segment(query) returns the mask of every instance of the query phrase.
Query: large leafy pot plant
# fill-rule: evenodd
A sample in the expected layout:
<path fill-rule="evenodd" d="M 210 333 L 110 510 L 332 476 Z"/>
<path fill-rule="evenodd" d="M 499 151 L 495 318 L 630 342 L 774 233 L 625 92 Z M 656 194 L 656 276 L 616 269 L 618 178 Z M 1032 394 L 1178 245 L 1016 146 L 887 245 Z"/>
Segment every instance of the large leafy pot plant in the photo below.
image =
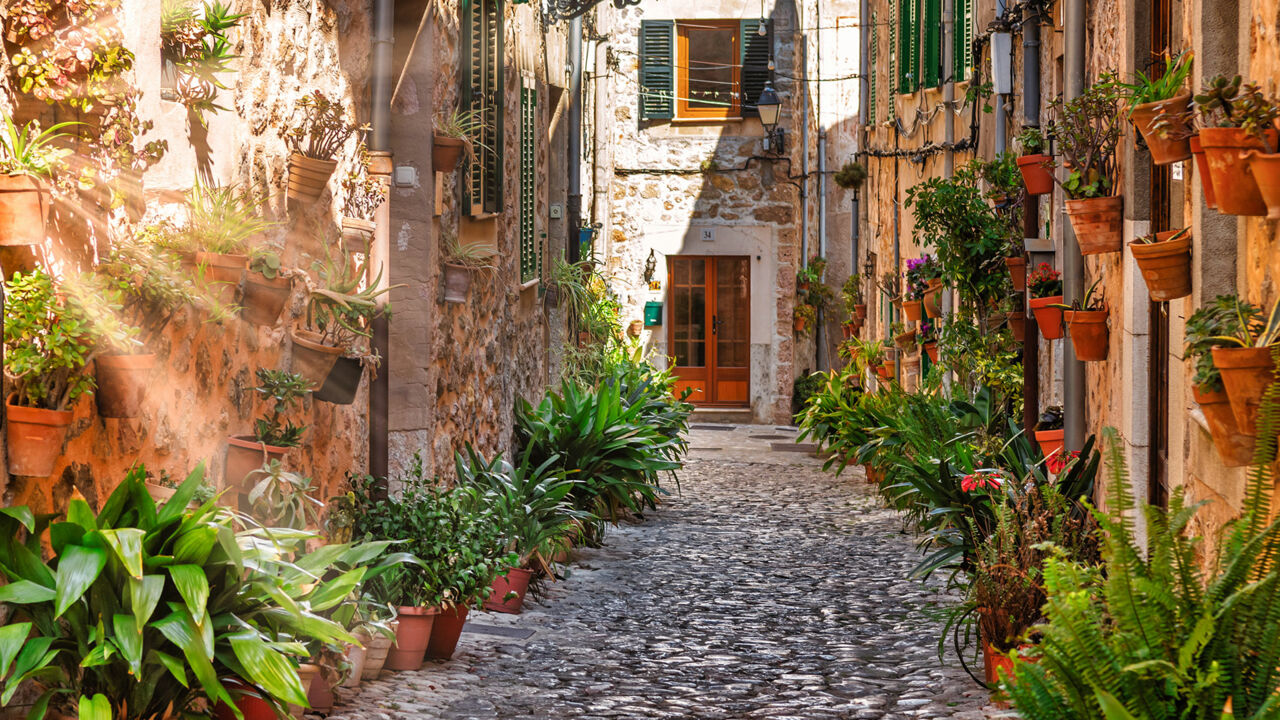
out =
<path fill-rule="evenodd" d="M 1059 157 L 1067 169 L 1067 177 L 1061 184 L 1070 199 L 1104 198 L 1114 194 L 1116 179 L 1116 151 L 1121 132 L 1123 115 L 1120 111 L 1114 76 L 1105 73 L 1098 81 L 1078 97 L 1066 102 L 1055 101 L 1053 105 L 1054 122 L 1051 127 L 1051 133 L 1057 143 Z"/>
<path fill-rule="evenodd" d="M 281 711 L 288 703 L 305 705 L 307 695 L 296 672 L 296 662 L 307 655 L 303 642 L 356 642 L 340 625 L 323 617 L 363 581 L 367 559 L 386 547 L 331 545 L 309 556 L 298 553 L 310 533 L 254 527 L 237 531 L 237 518 L 211 501 L 192 511 L 186 508 L 203 481 L 203 469 L 194 471 L 166 504 L 157 507 L 144 487 L 145 469 L 137 467 L 128 474 L 96 515 L 83 500 L 72 500 L 64 518 L 34 515 L 28 507 L 0 508 L 0 571 L 8 583 L 0 588 L 0 602 L 15 606 L 10 622 L 0 629 L 0 705 L 11 703 L 19 687 L 30 680 L 41 692 L 28 717 L 40 720 L 53 710 L 96 720 L 156 720 L 173 717 L 206 717 L 212 702 L 234 703 L 234 694 L 257 693 Z M 42 560 L 46 536 L 51 559 Z"/>

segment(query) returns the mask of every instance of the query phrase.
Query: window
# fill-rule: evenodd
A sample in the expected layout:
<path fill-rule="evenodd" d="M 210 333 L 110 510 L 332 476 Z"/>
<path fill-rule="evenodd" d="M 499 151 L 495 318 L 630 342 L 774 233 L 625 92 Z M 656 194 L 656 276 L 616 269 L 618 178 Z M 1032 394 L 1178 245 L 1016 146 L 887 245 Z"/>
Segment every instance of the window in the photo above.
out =
<path fill-rule="evenodd" d="M 869 65 L 870 71 L 866 73 L 869 78 L 869 104 L 866 110 L 866 119 L 863 124 L 874 126 L 877 124 L 876 106 L 877 102 L 877 78 L 878 74 L 875 70 L 878 66 L 878 27 L 876 13 L 872 12 L 871 17 L 869 52 Z"/>
<path fill-rule="evenodd" d="M 641 22 L 640 42 L 639 103 L 641 120 L 683 118 L 719 119 L 757 115 L 756 104 L 760 93 L 772 77 L 771 69 L 773 32 L 771 21 L 764 21 L 764 33 L 759 19 L 744 20 L 645 20 Z"/>
<path fill-rule="evenodd" d="M 952 72 L 956 82 L 962 82 L 967 80 L 971 77 L 973 68 L 973 57 L 974 21 L 973 16 L 974 0 L 955 0 L 955 29 L 954 52 Z"/>
<path fill-rule="evenodd" d="M 536 167 L 537 89 L 526 79 L 521 90 L 520 157 L 519 236 L 521 283 L 527 283 L 541 276 L 541 249 L 536 234 Z"/>
<path fill-rule="evenodd" d="M 470 169 L 466 189 L 469 212 L 472 216 L 498 213 L 502 210 L 503 78 L 504 73 L 503 48 L 502 0 L 461 0 L 460 11 L 462 24 L 463 76 L 463 106 L 475 113 L 482 122 L 472 137 L 477 160 Z"/>
<path fill-rule="evenodd" d="M 947 78 L 944 72 L 944 60 L 942 56 L 942 0 L 899 0 L 896 26 L 897 36 L 897 92 L 901 94 L 911 93 L 923 88 L 932 88 L 941 85 Z M 966 0 L 956 0 L 957 19 L 968 17 Z M 968 45 L 968 39 L 961 36 L 962 28 L 958 21 L 956 42 Z M 956 58 L 950 60 L 953 71 Z M 956 56 L 961 53 L 957 45 Z"/>

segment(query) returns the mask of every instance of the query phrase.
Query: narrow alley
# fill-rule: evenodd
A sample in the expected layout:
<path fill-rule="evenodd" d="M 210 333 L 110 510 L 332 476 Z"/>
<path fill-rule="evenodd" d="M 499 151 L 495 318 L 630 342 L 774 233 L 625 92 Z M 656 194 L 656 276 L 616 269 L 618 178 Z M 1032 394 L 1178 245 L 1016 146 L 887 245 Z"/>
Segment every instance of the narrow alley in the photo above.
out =
<path fill-rule="evenodd" d="M 567 578 L 527 601 L 521 616 L 475 612 L 452 661 L 427 663 L 419 672 L 389 673 L 342 698 L 330 720 L 397 720 L 413 718 L 895 718 L 983 718 L 987 697 L 950 654 L 945 664 L 938 661 L 936 644 L 946 608 L 957 600 L 941 591 L 941 577 L 926 585 L 906 577 L 918 558 L 894 511 L 884 509 L 858 469 L 838 477 L 821 471 L 821 460 L 794 446 L 795 431 L 769 426 L 693 426 L 691 455 L 674 495 L 647 521 L 610 530 L 603 549 L 577 549 Z"/>

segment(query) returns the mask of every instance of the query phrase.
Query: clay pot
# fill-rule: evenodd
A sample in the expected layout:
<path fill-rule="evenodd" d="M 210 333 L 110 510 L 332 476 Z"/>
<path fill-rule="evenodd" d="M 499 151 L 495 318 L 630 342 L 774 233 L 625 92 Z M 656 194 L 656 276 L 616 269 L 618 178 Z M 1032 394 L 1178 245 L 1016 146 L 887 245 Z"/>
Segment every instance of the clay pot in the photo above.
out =
<path fill-rule="evenodd" d="M 1025 316 L 1023 312 L 1019 311 L 1015 311 L 1006 314 L 1005 318 L 1012 335 L 1015 341 L 1021 343 L 1025 342 Z"/>
<path fill-rule="evenodd" d="M 434 659 L 450 659 L 455 651 L 469 611 L 466 606 L 456 606 L 452 609 L 439 611 L 431 631 L 430 641 L 427 648 L 427 656 Z"/>
<path fill-rule="evenodd" d="M 1048 297 L 1030 299 L 1029 306 L 1033 313 L 1043 337 L 1050 340 L 1062 338 L 1064 333 L 1063 322 L 1063 312 L 1061 308 L 1049 307 L 1054 304 L 1062 304 L 1063 300 L 1062 294 Z"/>
<path fill-rule="evenodd" d="M 1069 310 L 1064 312 L 1064 319 L 1071 337 L 1073 348 L 1077 359 L 1082 362 L 1093 362 L 1105 360 L 1108 352 L 1109 338 L 1107 323 L 1109 312 L 1105 310 Z"/>
<path fill-rule="evenodd" d="M 894 341 L 896 346 L 901 349 L 906 350 L 915 344 L 916 332 L 914 331 L 908 331 L 895 336 Z"/>
<path fill-rule="evenodd" d="M 1280 153 L 1265 154 L 1251 149 L 1246 155 L 1248 169 L 1257 185 L 1259 193 L 1267 207 L 1267 218 L 1272 219 L 1280 219 Z"/>
<path fill-rule="evenodd" d="M 938 351 L 936 342 L 929 342 L 922 345 L 924 350 L 930 359 L 931 362 L 936 364 L 938 361 Z"/>
<path fill-rule="evenodd" d="M 258 272 L 249 272 L 244 281 L 241 314 L 245 321 L 255 325 L 274 327 L 291 294 L 292 284 L 291 278 L 282 276 L 270 280 Z"/>
<path fill-rule="evenodd" d="M 100 355 L 94 360 L 96 384 L 95 398 L 99 414 L 108 418 L 133 418 L 138 416 L 149 385 L 149 377 L 155 365 L 156 355 L 151 353 L 133 355 Z"/>
<path fill-rule="evenodd" d="M 1069 216 L 1082 255 L 1092 255 L 1121 251 L 1123 232 L 1123 196 L 1112 196 L 1101 198 L 1093 198 L 1065 201 L 1066 212 Z"/>
<path fill-rule="evenodd" d="M 793 318 L 793 330 L 797 333 L 804 333 L 807 326 L 807 321 L 802 317 L 797 316 Z"/>
<path fill-rule="evenodd" d="M 894 376 L 895 367 L 892 361 L 886 361 L 873 369 L 883 381 L 887 382 L 891 380 Z"/>
<path fill-rule="evenodd" d="M 911 300 L 902 302 L 902 308 L 906 321 L 919 322 L 922 318 L 922 306 L 923 304 L 921 300 Z"/>
<path fill-rule="evenodd" d="M 72 411 L 51 410 L 14 405 L 12 395 L 6 403 L 7 458 L 8 470 L 11 475 L 34 477 L 47 477 L 53 472 L 56 461 L 62 453 L 67 432 L 73 418 Z"/>
<path fill-rule="evenodd" d="M 1156 234 L 1156 243 L 1130 242 L 1129 247 L 1147 285 L 1151 299 L 1158 302 L 1164 302 L 1190 295 L 1192 290 L 1191 277 L 1191 237 L 1190 232 L 1177 239 L 1170 239 L 1179 231 L 1173 230 Z"/>
<path fill-rule="evenodd" d="M 246 484 L 246 480 L 253 472 L 258 470 L 273 460 L 282 462 L 289 448 L 273 446 L 258 442 L 253 435 L 228 437 L 223 488 L 243 488 Z"/>
<path fill-rule="evenodd" d="M 1269 348 L 1226 347 L 1212 349 L 1213 363 L 1219 371 L 1237 423 L 1241 432 L 1255 436 L 1258 410 L 1264 393 L 1274 378 L 1275 369 Z"/>
<path fill-rule="evenodd" d="M 1009 271 L 1011 278 L 1014 290 L 1018 292 L 1025 292 L 1026 284 L 1026 264 L 1027 262 L 1025 257 L 1007 257 L 1003 259 Z"/>
<path fill-rule="evenodd" d="M 307 694 L 309 707 L 311 712 L 325 715 L 332 711 L 335 699 L 331 686 L 323 671 L 311 681 Z"/>
<path fill-rule="evenodd" d="M 1195 160 L 1196 171 L 1200 178 L 1207 206 L 1211 209 L 1217 209 L 1216 195 L 1206 156 L 1198 134 L 1189 138 L 1190 150 Z"/>
<path fill-rule="evenodd" d="M 195 259 L 197 265 L 203 267 L 205 281 L 214 284 L 213 289 L 222 305 L 229 305 L 233 303 L 247 265 L 247 256 L 239 254 L 225 254 L 202 252 L 196 252 Z"/>
<path fill-rule="evenodd" d="M 1064 429 L 1060 429 L 1051 430 L 1038 430 L 1034 431 L 1035 438 L 1040 447 L 1043 457 L 1047 459 L 1054 457 L 1063 449 L 1064 443 Z"/>
<path fill-rule="evenodd" d="M 304 663 L 299 666 L 298 673 L 303 688 L 307 693 L 309 698 L 312 685 L 318 681 L 324 683 L 323 675 L 319 666 L 308 663 Z M 305 708 L 302 706 L 290 704 L 289 707 L 290 714 L 293 718 L 298 719 L 302 718 Z"/>
<path fill-rule="evenodd" d="M 0 174 L 0 246 L 16 246 L 35 245 L 44 243 L 47 217 L 51 203 L 49 190 L 41 181 L 32 176 L 24 174 Z"/>
<path fill-rule="evenodd" d="M 223 682 L 234 700 L 235 707 L 242 713 L 244 720 L 278 720 L 278 716 L 270 703 L 262 697 L 262 691 L 242 681 L 234 680 Z M 218 720 L 238 720 L 235 711 L 224 703 L 220 702 L 214 707 L 214 717 Z"/>
<path fill-rule="evenodd" d="M 385 665 L 390 649 L 394 642 L 394 638 L 385 636 L 377 633 L 366 646 L 364 664 L 361 675 L 362 680 L 376 680 Z M 398 622 L 394 622 L 392 627 L 398 630 Z"/>
<path fill-rule="evenodd" d="M 1033 154 L 1019 157 L 1016 161 L 1023 178 L 1027 194 L 1034 196 L 1047 194 L 1053 191 L 1053 178 L 1049 168 L 1052 160 L 1050 156 L 1042 154 Z"/>
<path fill-rule="evenodd" d="M 1268 208 L 1260 193 L 1258 185 L 1249 169 L 1246 157 L 1248 150 L 1265 150 L 1261 140 L 1238 128 L 1206 128 L 1201 129 L 1200 142 L 1203 147 L 1213 185 L 1218 211 L 1225 214 L 1253 216 L 1267 215 Z M 1271 147 L 1276 147 L 1275 134 L 1272 130 L 1270 139 Z"/>
<path fill-rule="evenodd" d="M 296 329 L 292 333 L 293 347 L 291 359 L 291 371 L 301 375 L 317 387 L 322 386 L 342 352 L 342 348 L 326 345 L 321 335 L 311 331 Z"/>
<path fill-rule="evenodd" d="M 437 133 L 433 134 L 432 161 L 433 170 L 437 172 L 450 173 L 457 169 L 466 145 L 466 141 L 460 138 L 447 136 Z"/>
<path fill-rule="evenodd" d="M 345 251 L 350 254 L 367 254 L 370 249 L 370 244 L 376 228 L 376 222 L 356 218 L 344 217 L 342 221 L 342 240 Z"/>
<path fill-rule="evenodd" d="M 354 401 L 363 376 L 363 365 L 359 358 L 338 357 L 320 389 L 313 392 L 314 400 L 340 405 L 351 405 Z"/>
<path fill-rule="evenodd" d="M 1216 449 L 1223 464 L 1228 467 L 1240 467 L 1250 465 L 1254 454 L 1255 437 L 1241 432 L 1225 390 L 1205 392 L 1198 386 L 1193 388 L 1193 395 L 1205 418 Z"/>
<path fill-rule="evenodd" d="M 396 630 L 395 639 L 388 652 L 385 663 L 386 669 L 399 671 L 419 669 L 422 665 L 439 611 L 434 608 L 410 607 L 399 607 L 399 623 Z"/>
<path fill-rule="evenodd" d="M 464 304 L 471 281 L 472 269 L 467 266 L 445 263 L 443 271 L 444 298 L 446 302 Z"/>
<path fill-rule="evenodd" d="M 372 639 L 369 633 L 362 631 L 357 631 L 353 633 L 359 644 L 348 644 L 345 649 L 345 658 L 350 668 L 346 678 L 340 683 L 342 688 L 357 688 L 361 681 L 370 643 Z"/>
<path fill-rule="evenodd" d="M 864 320 L 867 315 L 867 308 L 866 304 L 860 303 L 854 305 L 855 314 L 855 318 L 859 320 Z"/>
<path fill-rule="evenodd" d="M 484 604 L 486 610 L 512 614 L 520 614 L 533 572 L 522 568 L 510 568 L 506 573 L 495 578 L 491 587 L 491 594 Z"/>
<path fill-rule="evenodd" d="M 287 200 L 310 204 L 316 202 L 326 190 L 328 182 L 337 166 L 337 162 L 333 160 L 319 160 L 308 157 L 295 151 L 289 158 L 287 189 Z"/>
<path fill-rule="evenodd" d="M 942 312 L 940 301 L 940 297 L 942 289 L 942 284 L 940 280 L 931 280 L 925 294 L 923 301 L 923 305 L 925 313 L 929 318 L 937 318 L 941 316 Z"/>
<path fill-rule="evenodd" d="M 1192 156 L 1188 138 L 1174 139 L 1167 137 L 1165 133 L 1152 128 L 1161 112 L 1167 109 L 1171 111 L 1184 111 L 1192 99 L 1189 92 L 1167 99 L 1138 105 L 1133 108 L 1130 117 L 1135 127 L 1145 140 L 1155 165 L 1166 165 L 1185 160 Z M 1185 128 L 1174 128 L 1172 135 L 1185 134 Z"/>

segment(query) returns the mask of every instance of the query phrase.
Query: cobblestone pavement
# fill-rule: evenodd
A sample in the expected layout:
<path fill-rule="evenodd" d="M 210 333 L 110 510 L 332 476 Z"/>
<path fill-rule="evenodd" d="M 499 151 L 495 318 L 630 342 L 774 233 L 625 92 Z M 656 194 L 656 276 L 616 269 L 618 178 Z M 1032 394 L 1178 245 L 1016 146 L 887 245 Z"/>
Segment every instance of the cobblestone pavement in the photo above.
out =
<path fill-rule="evenodd" d="M 604 548 L 577 552 L 567 577 L 530 599 L 522 616 L 473 613 L 472 623 L 535 631 L 525 641 L 468 631 L 452 662 L 429 663 L 416 673 L 389 673 L 346 696 L 330 717 L 351 720 L 430 718 L 772 718 L 984 718 L 987 696 L 951 658 L 941 663 L 935 652 L 944 610 L 954 600 L 936 588 L 905 577 L 918 558 L 895 516 L 881 508 L 858 472 L 839 478 L 820 472 L 820 460 L 788 449 L 795 433 L 763 425 L 728 430 L 694 429 L 691 458 L 680 478 L 680 492 L 642 523 L 610 531 Z"/>

